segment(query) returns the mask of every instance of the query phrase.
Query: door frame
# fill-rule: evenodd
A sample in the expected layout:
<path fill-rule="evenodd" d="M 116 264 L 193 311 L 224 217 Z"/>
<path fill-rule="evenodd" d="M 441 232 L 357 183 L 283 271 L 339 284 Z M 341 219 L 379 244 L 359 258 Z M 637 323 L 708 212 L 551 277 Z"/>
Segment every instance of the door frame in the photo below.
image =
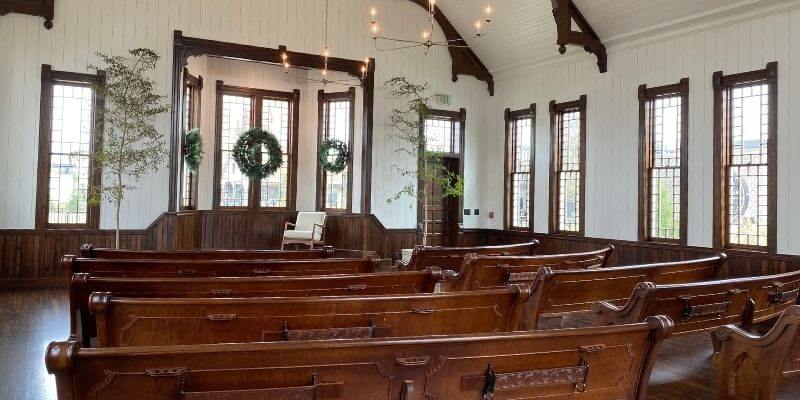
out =
<path fill-rule="evenodd" d="M 436 117 L 446 118 L 459 123 L 458 129 L 454 134 L 453 140 L 458 140 L 458 152 L 444 153 L 443 158 L 451 160 L 457 160 L 458 164 L 458 173 L 463 181 L 464 175 L 464 165 L 466 112 L 466 108 L 460 108 L 459 111 L 454 111 L 434 109 L 429 110 L 429 116 Z M 456 213 L 458 217 L 450 221 L 448 242 L 447 246 L 457 246 L 460 241 L 460 237 L 463 231 L 463 201 L 464 197 L 463 195 L 458 198 Z M 421 244 L 422 234 L 422 229 L 424 214 L 421 206 L 417 200 L 417 242 Z M 425 123 L 424 119 L 420 118 L 420 135 L 424 135 Z M 422 187 L 422 183 L 418 177 L 417 184 L 418 193 L 420 193 Z M 418 163 L 418 169 L 424 159 L 420 156 Z M 423 154 L 424 149 L 420 148 L 419 155 Z"/>

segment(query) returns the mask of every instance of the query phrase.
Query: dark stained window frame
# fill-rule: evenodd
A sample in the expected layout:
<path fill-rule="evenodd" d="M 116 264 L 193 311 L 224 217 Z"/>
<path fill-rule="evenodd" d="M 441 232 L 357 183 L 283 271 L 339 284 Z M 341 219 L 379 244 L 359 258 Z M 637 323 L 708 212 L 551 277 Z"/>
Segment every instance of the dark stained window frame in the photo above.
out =
<path fill-rule="evenodd" d="M 507 107 L 504 114 L 505 124 L 505 160 L 504 165 L 505 169 L 504 192 L 504 225 L 506 230 L 510 230 L 526 232 L 534 232 L 534 217 L 533 219 L 534 205 L 535 150 L 536 122 L 536 104 L 532 104 L 527 108 L 513 111 Z M 520 119 L 531 118 L 531 145 L 529 165 L 529 176 L 528 227 L 522 227 L 514 226 L 513 221 L 514 208 L 512 203 L 513 201 L 513 176 L 515 135 L 515 122 Z"/>
<path fill-rule="evenodd" d="M 688 211 L 688 167 L 689 109 L 689 78 L 682 78 L 679 83 L 655 87 L 649 87 L 645 84 L 640 85 L 638 90 L 639 108 L 639 179 L 638 202 L 639 206 L 638 221 L 638 240 L 642 242 L 652 242 L 687 245 Z M 650 184 L 650 170 L 653 153 L 652 148 L 652 126 L 651 109 L 656 99 L 677 96 L 681 97 L 681 128 L 680 181 L 680 222 L 678 239 L 652 237 L 650 231 L 650 221 L 651 217 L 650 202 L 651 189 Z"/>
<path fill-rule="evenodd" d="M 48 222 L 49 181 L 50 175 L 50 161 L 52 133 L 51 129 L 52 121 L 53 89 L 54 85 L 61 83 L 85 86 L 92 86 L 105 82 L 106 76 L 104 71 L 99 71 L 95 74 L 90 74 L 60 71 L 53 70 L 50 65 L 43 64 L 41 68 L 41 82 L 39 144 L 37 166 L 37 187 L 35 225 L 37 229 L 99 229 L 100 205 L 87 205 L 87 219 L 85 223 L 77 224 L 54 224 Z M 95 90 L 94 92 L 90 154 L 94 152 L 98 135 L 103 129 L 103 124 L 98 115 L 98 110 L 104 106 L 104 98 Z M 101 174 L 95 171 L 96 167 L 94 161 L 91 157 L 89 165 L 90 171 L 88 193 L 101 185 Z"/>
<path fill-rule="evenodd" d="M 219 80 L 216 83 L 216 123 L 214 152 L 215 156 L 214 173 L 214 188 L 213 211 L 270 211 L 283 212 L 296 210 L 297 176 L 297 154 L 299 131 L 299 124 L 300 90 L 296 89 L 291 92 L 287 92 L 225 85 L 223 81 Z M 250 126 L 254 127 L 261 126 L 262 120 L 262 106 L 264 98 L 270 98 L 288 100 L 291 106 L 290 115 L 289 139 L 291 150 L 289 154 L 289 165 L 287 189 L 287 207 L 260 207 L 260 181 L 250 181 L 247 206 L 220 206 L 222 172 L 221 168 L 222 158 L 222 104 L 224 95 L 233 95 L 251 98 Z"/>
<path fill-rule="evenodd" d="M 188 130 L 201 127 L 201 104 L 203 84 L 203 80 L 202 76 L 195 76 L 190 73 L 187 68 L 184 68 L 183 79 L 183 101 L 187 101 L 185 94 L 188 88 L 191 92 L 191 97 L 188 101 L 188 126 L 183 126 L 184 133 L 181 137 L 181 153 L 180 168 L 181 172 L 180 179 L 181 196 L 180 200 L 179 209 L 181 211 L 198 210 L 199 176 L 199 171 L 189 171 L 190 187 L 189 194 L 185 193 L 186 165 L 183 149 L 185 148 L 185 134 Z M 188 199 L 188 204 L 184 204 L 184 198 Z M 183 117 L 182 124 L 186 125 Z M 181 114 L 185 110 L 181 108 Z"/>
<path fill-rule="evenodd" d="M 586 156 L 586 123 L 587 95 L 581 95 L 578 100 L 559 103 L 554 100 L 549 103 L 551 134 L 550 182 L 550 192 L 549 229 L 551 233 L 583 237 L 585 233 L 585 186 Z M 580 192 L 579 201 L 579 229 L 575 231 L 568 231 L 559 229 L 559 191 L 560 187 L 558 175 L 561 170 L 560 166 L 561 160 L 561 124 L 564 113 L 576 110 L 580 111 L 580 132 L 579 175 L 580 179 L 579 188 Z"/>
<path fill-rule="evenodd" d="M 712 85 L 714 92 L 714 151 L 713 160 L 714 164 L 713 223 L 713 246 L 717 248 L 726 248 L 770 253 L 777 254 L 777 183 L 778 161 L 777 157 L 778 109 L 778 62 L 769 62 L 764 69 L 727 75 L 720 71 L 715 72 L 712 77 Z M 767 246 L 742 245 L 729 243 L 729 194 L 727 189 L 728 147 L 730 139 L 729 119 L 730 101 L 729 94 L 734 88 L 747 86 L 756 84 L 769 84 L 769 136 L 767 152 L 768 161 L 767 240 Z"/>
<path fill-rule="evenodd" d="M 326 133 L 324 129 L 328 117 L 325 113 L 329 108 L 325 106 L 328 102 L 346 100 L 350 101 L 349 131 L 349 146 L 352 154 L 355 137 L 355 111 L 356 91 L 356 87 L 351 87 L 347 90 L 342 92 L 326 92 L 323 90 L 318 90 L 318 125 L 317 150 L 325 138 Z M 353 195 L 353 161 L 348 165 L 347 178 L 347 202 L 346 207 L 341 209 L 327 208 L 325 203 L 326 195 L 326 174 L 323 170 L 318 158 L 317 159 L 317 172 L 316 209 L 319 211 L 325 211 L 331 213 L 340 213 L 347 214 L 352 213 Z"/>

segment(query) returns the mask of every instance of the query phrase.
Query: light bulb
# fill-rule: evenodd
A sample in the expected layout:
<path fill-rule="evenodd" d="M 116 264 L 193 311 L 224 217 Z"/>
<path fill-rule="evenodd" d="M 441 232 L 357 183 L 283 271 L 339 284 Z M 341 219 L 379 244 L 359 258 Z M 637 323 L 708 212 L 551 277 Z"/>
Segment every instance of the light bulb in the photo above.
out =
<path fill-rule="evenodd" d="M 422 33 L 422 35 L 423 39 L 428 40 L 430 37 L 430 32 L 428 30 L 424 30 Z"/>
<path fill-rule="evenodd" d="M 288 57 L 289 56 L 285 53 L 282 53 L 282 59 L 285 63 L 287 61 Z"/>
<path fill-rule="evenodd" d="M 373 20 L 374 20 L 377 14 L 377 11 L 375 7 L 372 7 L 370 11 L 371 16 Z"/>
<path fill-rule="evenodd" d="M 486 6 L 485 11 L 488 17 L 489 16 L 492 14 L 493 10 L 493 9 L 490 3 L 489 5 Z"/>
<path fill-rule="evenodd" d="M 372 31 L 373 37 L 377 37 L 379 33 L 379 28 L 377 23 L 373 21 L 371 29 Z"/>
<path fill-rule="evenodd" d="M 481 27 L 481 22 L 476 20 L 475 25 L 476 30 L 480 31 Z"/>
<path fill-rule="evenodd" d="M 369 58 L 365 58 L 364 61 L 364 62 L 367 66 L 370 62 L 370 59 Z"/>
<path fill-rule="evenodd" d="M 323 52 L 323 56 L 327 58 L 328 56 L 329 58 L 330 53 L 328 48 L 326 48 L 328 47 L 324 48 Z"/>

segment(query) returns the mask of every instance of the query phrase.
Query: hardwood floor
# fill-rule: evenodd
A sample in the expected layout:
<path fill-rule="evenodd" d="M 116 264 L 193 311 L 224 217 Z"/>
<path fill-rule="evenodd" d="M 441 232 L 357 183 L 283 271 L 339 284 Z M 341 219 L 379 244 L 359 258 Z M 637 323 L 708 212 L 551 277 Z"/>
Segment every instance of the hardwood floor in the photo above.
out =
<path fill-rule="evenodd" d="M 56 399 L 54 380 L 48 375 L 44 365 L 44 350 L 51 340 L 64 340 L 67 336 L 69 327 L 66 289 L 0 290 L 0 400 L 43 400 Z M 707 332 L 691 334 L 667 340 L 659 355 L 651 380 L 648 398 L 661 400 L 692 399 L 713 399 L 715 392 L 710 337 Z M 800 400 L 800 379 L 785 379 L 780 383 L 778 400 Z M 582 317 L 564 320 L 564 327 L 584 325 L 588 322 Z M 547 325 L 552 326 L 558 321 L 552 321 Z"/>

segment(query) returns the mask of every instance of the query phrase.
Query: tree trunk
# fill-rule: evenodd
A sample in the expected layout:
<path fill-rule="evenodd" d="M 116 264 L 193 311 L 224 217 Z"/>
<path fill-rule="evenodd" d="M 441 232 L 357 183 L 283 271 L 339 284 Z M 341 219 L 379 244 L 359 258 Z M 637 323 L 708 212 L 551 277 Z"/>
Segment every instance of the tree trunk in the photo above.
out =
<path fill-rule="evenodd" d="M 120 216 L 121 204 L 121 200 L 117 200 L 116 205 L 116 217 L 115 215 L 116 220 L 115 241 L 115 247 L 116 249 L 120 249 Z"/>

